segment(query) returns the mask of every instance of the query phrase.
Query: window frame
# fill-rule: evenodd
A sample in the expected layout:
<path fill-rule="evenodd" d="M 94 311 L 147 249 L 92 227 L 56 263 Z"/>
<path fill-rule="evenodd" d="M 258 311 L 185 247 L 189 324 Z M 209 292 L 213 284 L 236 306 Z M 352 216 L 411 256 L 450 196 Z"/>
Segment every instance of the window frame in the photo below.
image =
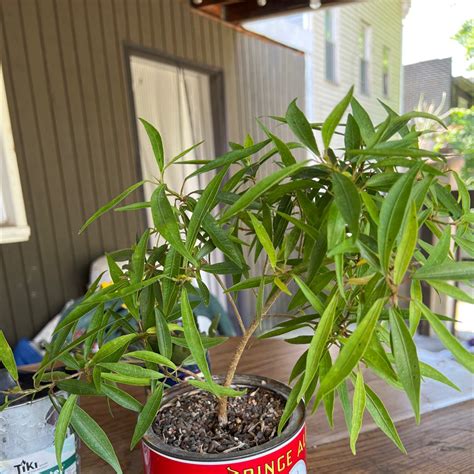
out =
<path fill-rule="evenodd" d="M 2 119 L 0 125 L 0 180 L 1 186 L 0 190 L 2 203 L 6 216 L 6 220 L 0 224 L 0 244 L 5 244 L 29 241 L 31 230 L 27 222 L 25 207 L 16 154 L 12 131 L 4 78 L 2 62 L 0 64 L 0 106 Z"/>
<path fill-rule="evenodd" d="M 370 24 L 364 22 L 362 23 L 359 35 L 359 85 L 360 93 L 366 96 L 371 96 L 371 74 L 372 44 L 372 29 Z"/>
<path fill-rule="evenodd" d="M 337 10 L 331 9 L 327 9 L 324 13 L 324 49 L 325 53 L 324 60 L 325 60 L 324 67 L 324 77 L 327 82 L 338 85 L 339 81 L 339 71 L 338 48 L 338 14 Z M 328 65 L 328 52 L 329 48 L 328 46 L 332 47 L 333 61 L 332 78 L 328 74 L 329 70 Z M 328 38 L 327 19 L 329 15 L 331 28 L 330 33 L 331 38 Z"/>
<path fill-rule="evenodd" d="M 385 98 L 391 97 L 390 96 L 390 53 L 390 49 L 388 46 L 384 45 L 382 49 L 382 93 Z"/>

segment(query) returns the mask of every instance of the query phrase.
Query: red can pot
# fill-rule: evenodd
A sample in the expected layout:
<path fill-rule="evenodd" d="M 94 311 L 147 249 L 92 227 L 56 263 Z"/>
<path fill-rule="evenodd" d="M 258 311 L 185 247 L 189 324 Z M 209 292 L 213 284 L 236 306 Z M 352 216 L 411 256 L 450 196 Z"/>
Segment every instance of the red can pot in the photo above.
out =
<path fill-rule="evenodd" d="M 305 409 L 302 401 L 289 420 L 285 428 L 280 435 L 265 444 L 246 450 L 237 452 L 216 454 L 202 454 L 187 452 L 178 448 L 164 444 L 151 427 L 143 437 L 142 446 L 145 474 L 307 474 L 306 457 Z M 287 399 L 291 390 L 288 386 L 271 379 L 257 376 L 235 376 L 233 387 L 241 389 L 246 388 L 251 390 L 260 387 L 264 387 Z M 163 406 L 179 396 L 197 389 L 185 384 L 181 384 L 167 390 L 163 399 Z M 223 382 L 218 377 L 216 382 Z"/>

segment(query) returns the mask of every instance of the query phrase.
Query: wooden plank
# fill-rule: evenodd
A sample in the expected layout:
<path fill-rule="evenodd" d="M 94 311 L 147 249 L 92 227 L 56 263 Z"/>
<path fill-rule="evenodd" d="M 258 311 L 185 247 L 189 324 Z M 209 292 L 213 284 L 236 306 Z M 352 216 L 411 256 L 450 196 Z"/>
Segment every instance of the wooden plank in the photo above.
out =
<path fill-rule="evenodd" d="M 2 303 L 1 328 L 9 344 L 15 344 L 18 338 L 14 323 L 14 319 L 12 305 L 12 300 L 7 285 L 9 280 L 13 278 L 12 271 L 5 264 L 3 256 L 5 252 L 1 246 L 0 249 L 0 300 Z"/>
<path fill-rule="evenodd" d="M 85 218 L 89 217 L 105 202 L 98 199 L 101 195 L 99 188 L 101 179 L 95 175 L 93 162 L 97 157 L 97 149 L 93 149 L 92 145 L 89 139 L 89 123 L 87 117 L 86 105 L 77 48 L 72 13 L 69 2 L 57 2 L 55 11 L 61 51 L 63 76 L 67 79 L 64 85 L 67 97 L 72 132 L 70 137 L 74 145 L 75 155 L 78 165 L 78 176 L 81 187 Z M 101 253 L 108 235 L 105 220 L 100 219 L 97 223 L 89 227 L 81 239 L 88 239 L 90 251 L 90 260 L 94 259 Z"/>
<path fill-rule="evenodd" d="M 152 36 L 152 31 L 150 21 L 151 16 L 150 5 L 148 0 L 137 0 L 136 4 L 137 4 L 138 13 L 139 29 L 141 33 L 141 40 L 140 42 L 143 46 L 150 47 L 153 45 Z"/>
<path fill-rule="evenodd" d="M 49 303 L 48 307 L 50 311 L 60 300 L 64 301 L 64 290 L 61 276 L 57 270 L 60 262 L 57 251 L 55 235 L 53 229 L 54 224 L 52 211 L 48 194 L 48 185 L 46 179 L 37 121 L 38 113 L 33 98 L 32 78 L 29 69 L 29 58 L 26 52 L 25 40 L 19 7 L 19 3 L 14 2 L 2 3 L 3 30 L 5 34 L 5 55 L 9 80 L 7 80 L 11 87 L 9 96 L 14 107 L 9 111 L 16 117 L 12 122 L 15 143 L 20 143 L 22 147 L 17 147 L 17 157 L 22 179 L 26 185 L 23 191 L 27 209 L 33 212 L 28 215 L 31 228 L 39 237 L 37 241 L 42 263 L 43 277 L 47 283 L 45 291 Z M 25 295 L 15 295 L 15 301 L 19 298 Z"/>

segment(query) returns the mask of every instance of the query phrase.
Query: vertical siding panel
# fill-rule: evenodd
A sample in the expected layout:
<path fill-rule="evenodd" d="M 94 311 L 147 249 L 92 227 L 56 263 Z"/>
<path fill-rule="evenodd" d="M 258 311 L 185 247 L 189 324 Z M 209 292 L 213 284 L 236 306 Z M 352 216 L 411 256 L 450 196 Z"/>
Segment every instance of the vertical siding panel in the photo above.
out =
<path fill-rule="evenodd" d="M 9 60 L 7 64 L 11 77 L 11 95 L 17 110 L 16 119 L 12 124 L 14 128 L 14 138 L 16 143 L 21 143 L 21 154 L 20 147 L 16 146 L 19 168 L 22 173 L 23 184 L 26 184 L 24 194 L 32 214 L 28 213 L 33 234 L 36 232 L 38 236 L 39 251 L 42 257 L 43 276 L 46 286 L 45 292 L 47 300 L 51 303 L 50 311 L 55 301 L 64 297 L 64 292 L 60 275 L 58 271 L 60 263 L 55 246 L 55 239 L 53 229 L 53 220 L 48 200 L 48 192 L 44 169 L 39 145 L 40 141 L 36 121 L 37 114 L 33 102 L 33 94 L 31 77 L 28 71 L 28 64 L 22 30 L 19 7 L 17 3 L 10 2 L 3 4 L 4 31 L 6 35 L 6 50 Z"/>
<path fill-rule="evenodd" d="M 80 237 L 76 234 L 86 219 L 83 201 L 83 191 L 80 186 L 78 161 L 78 157 L 75 153 L 76 147 L 72 130 L 71 116 L 67 101 L 68 94 L 66 90 L 67 84 L 66 78 L 63 74 L 63 68 L 61 54 L 59 48 L 59 40 L 55 20 L 55 13 L 52 0 L 42 0 L 38 5 L 43 49 L 45 53 L 44 57 L 49 99 L 51 104 L 51 114 L 53 118 L 53 132 L 55 136 L 62 170 L 62 177 L 67 185 L 65 190 L 68 217 L 70 215 L 71 231 L 69 237 L 74 247 L 76 272 L 71 272 L 76 275 L 75 288 L 83 279 L 80 274 L 84 269 L 78 267 L 78 262 L 87 262 L 90 258 L 89 246 L 87 237 Z"/>
<path fill-rule="evenodd" d="M 141 44 L 142 40 L 142 36 L 140 28 L 138 13 L 138 5 L 136 1 L 124 0 L 126 8 L 125 12 L 128 24 L 129 32 L 129 40 L 138 44 Z"/>
<path fill-rule="evenodd" d="M 32 83 L 33 100 L 36 113 L 42 166 L 45 171 L 47 187 L 48 204 L 55 218 L 63 224 L 54 226 L 54 251 L 59 264 L 58 267 L 65 296 L 69 297 L 74 295 L 76 291 L 69 274 L 75 267 L 76 257 L 71 239 L 72 229 L 71 220 L 68 214 L 68 207 L 69 199 L 66 193 L 64 173 L 59 155 L 57 139 L 52 113 L 52 107 L 50 95 L 48 88 L 48 78 L 45 68 L 45 61 L 40 28 L 38 21 L 38 12 L 34 0 L 26 0 L 19 3 L 23 29 L 26 39 L 26 48 Z"/>
<path fill-rule="evenodd" d="M 152 33 L 150 25 L 150 21 L 151 15 L 150 9 L 149 0 L 138 0 L 137 4 L 138 8 L 138 14 L 141 33 L 141 44 L 147 47 L 151 47 L 153 43 L 152 38 Z"/>
<path fill-rule="evenodd" d="M 76 52 L 79 66 L 79 76 L 82 87 L 83 110 L 85 115 L 86 129 L 88 133 L 89 147 L 92 154 L 91 161 L 99 206 L 103 205 L 113 197 L 107 176 L 107 169 L 105 165 L 105 155 L 100 133 L 101 126 L 98 105 L 98 98 L 95 84 L 94 71 L 91 54 L 92 47 L 89 38 L 85 7 L 85 3 L 81 1 L 71 1 L 71 10 L 73 21 L 72 25 L 74 34 Z M 103 225 L 104 246 L 103 250 L 111 250 L 116 248 L 115 233 L 112 213 L 106 213 L 99 220 L 91 225 Z"/>
<path fill-rule="evenodd" d="M 163 16 L 162 11 L 162 2 L 159 0 L 150 0 L 151 18 L 152 24 L 152 28 L 153 46 L 157 49 L 164 50 L 165 46 L 165 34 L 164 29 L 162 25 Z"/>
<path fill-rule="evenodd" d="M 10 295 L 7 288 L 8 276 L 11 272 L 13 270 L 5 265 L 3 257 L 4 252 L 0 248 L 0 300 L 2 303 L 2 311 L 1 328 L 7 340 L 10 344 L 14 344 L 18 338 L 13 321 L 13 313 Z"/>
<path fill-rule="evenodd" d="M 97 190 L 96 181 L 93 171 L 92 159 L 97 156 L 96 151 L 92 152 L 87 131 L 89 126 L 84 108 L 85 104 L 80 77 L 80 66 L 77 55 L 74 34 L 74 27 L 70 8 L 68 2 L 56 0 L 55 9 L 55 15 L 56 27 L 59 32 L 59 45 L 61 50 L 63 74 L 66 79 L 65 84 L 70 116 L 71 128 L 71 138 L 75 147 L 75 157 L 77 161 L 79 181 L 81 185 L 84 210 L 84 217 L 89 218 L 101 204 L 97 199 L 100 194 Z M 89 240 L 90 254 L 91 259 L 97 257 L 103 248 L 106 232 L 104 228 L 104 221 L 100 221 L 89 227 L 85 235 L 79 238 Z"/>
<path fill-rule="evenodd" d="M 175 25 L 172 16 L 172 4 L 173 0 L 161 0 L 162 10 L 162 22 L 163 30 L 165 34 L 165 51 L 169 54 L 176 54 L 176 44 L 174 35 L 175 35 L 174 31 Z"/>

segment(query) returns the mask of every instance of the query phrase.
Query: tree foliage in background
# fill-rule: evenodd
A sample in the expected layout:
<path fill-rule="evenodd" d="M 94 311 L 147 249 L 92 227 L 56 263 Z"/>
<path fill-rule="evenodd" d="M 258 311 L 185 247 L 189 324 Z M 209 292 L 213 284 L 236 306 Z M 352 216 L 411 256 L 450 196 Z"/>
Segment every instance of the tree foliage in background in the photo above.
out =
<path fill-rule="evenodd" d="M 285 320 L 261 337 L 283 336 L 291 344 L 304 344 L 305 351 L 293 368 L 290 379 L 293 388 L 280 423 L 282 430 L 301 399 L 313 412 L 322 405 L 332 426 L 334 405 L 340 403 L 348 425 L 351 447 L 354 452 L 365 411 L 402 452 L 404 447 L 388 411 L 363 374 L 368 370 L 408 396 L 418 422 L 420 418 L 420 389 L 423 376 L 456 387 L 443 374 L 419 360 L 413 338 L 421 319 L 425 319 L 460 364 L 474 372 L 474 358 L 443 324 L 451 319 L 431 311 L 422 301 L 421 283 L 461 301 L 473 302 L 473 297 L 451 282 L 474 279 L 474 263 L 454 261 L 458 247 L 472 255 L 474 250 L 473 223 L 469 193 L 462 179 L 452 171 L 441 153 L 420 148 L 420 132 L 408 124 L 417 117 L 441 122 L 438 118 L 425 112 L 412 112 L 400 116 L 384 104 L 386 119 L 376 125 L 350 91 L 322 123 L 310 123 L 293 100 L 284 117 L 273 118 L 291 130 L 296 141 L 287 143 L 261 123 L 266 139 L 255 144 L 250 137 L 220 157 L 202 161 L 185 160 L 185 152 L 173 158 L 165 157 L 161 136 L 153 126 L 143 121 L 155 155 L 158 177 L 150 201 L 118 207 L 141 183 L 134 185 L 97 211 L 85 224 L 84 229 L 107 211 L 136 212 L 150 207 L 154 222 L 129 249 L 107 255 L 113 284 L 102 289 L 93 284 L 83 301 L 56 326 L 54 339 L 35 377 L 37 390 L 46 388 L 60 413 L 56 435 L 58 462 L 68 426 L 72 427 L 86 445 L 121 473 L 116 454 L 101 427 L 76 404 L 77 396 L 64 401 L 53 389 L 59 388 L 73 395 L 105 397 L 139 415 L 130 447 L 135 446 L 153 422 L 161 402 L 167 376 L 178 380 L 187 363 L 197 362 L 203 375 L 194 374 L 185 382 L 215 395 L 219 400 L 218 420 L 225 425 L 227 397 L 241 395 L 231 385 L 246 345 L 281 294 L 289 295 Z M 207 361 L 206 350 L 224 339 L 199 333 L 190 294 L 207 303 L 210 297 L 203 274 L 214 276 L 227 296 L 243 335 L 222 384 L 215 383 Z M 168 188 L 166 173 L 185 162 L 198 165 L 191 176 L 208 174 L 207 187 L 186 193 Z M 235 301 L 245 292 L 256 296 L 255 313 L 247 318 L 251 322 L 246 328 Z M 95 314 L 86 333 L 71 342 L 69 338 L 81 318 L 91 310 Z M 144 406 L 123 389 L 123 385 L 148 387 L 151 394 Z M 129 312 L 124 318 L 105 305 L 118 299 L 125 302 Z M 420 229 L 426 226 L 438 239 L 436 246 L 420 237 Z M 445 179 L 452 174 L 458 183 L 459 197 L 455 200 Z M 16 376 L 10 350 L 0 352 L 5 366 Z M 248 263 L 263 257 L 264 265 L 252 275 Z M 261 177 L 258 169 L 272 161 L 274 172 Z M 336 133 L 344 137 L 343 149 L 330 146 Z M 294 150 L 301 149 L 312 158 L 308 161 L 297 161 Z M 175 360 L 175 348 L 187 350 L 188 358 Z M 213 252 L 218 248 L 225 260 L 215 263 Z M 292 330 L 310 331 L 308 335 L 292 337 Z M 111 339 L 107 336 L 121 327 L 123 335 Z M 57 371 L 58 361 L 74 373 Z M 124 258 L 129 262 L 122 268 L 118 263 Z M 350 384 L 354 387 L 353 400 L 349 395 Z M 409 296 L 400 290 L 409 287 Z"/>
<path fill-rule="evenodd" d="M 465 55 L 466 59 L 469 63 L 468 70 L 474 70 L 474 19 L 470 19 L 465 22 L 457 33 L 452 37 L 457 41 L 465 48 Z"/>

